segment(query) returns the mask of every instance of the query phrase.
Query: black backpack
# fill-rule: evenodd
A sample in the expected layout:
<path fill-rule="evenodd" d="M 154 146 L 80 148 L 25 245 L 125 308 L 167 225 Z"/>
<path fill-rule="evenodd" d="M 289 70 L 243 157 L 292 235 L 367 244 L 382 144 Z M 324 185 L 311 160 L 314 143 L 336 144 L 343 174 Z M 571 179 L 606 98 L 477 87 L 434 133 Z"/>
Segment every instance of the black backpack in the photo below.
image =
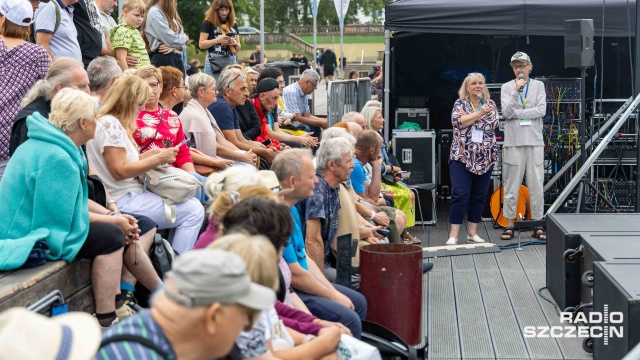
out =
<path fill-rule="evenodd" d="M 362 320 L 362 329 L 361 340 L 366 343 L 375 347 L 379 350 L 383 360 L 412 360 L 425 359 L 427 344 L 421 349 L 417 349 L 409 345 L 401 338 L 391 330 L 379 324 L 372 322 Z"/>
<path fill-rule="evenodd" d="M 166 273 L 170 270 L 175 259 L 179 254 L 173 249 L 168 241 L 162 238 L 162 234 L 156 233 L 155 236 L 154 241 L 150 248 L 149 257 L 155 270 L 160 278 L 164 280 Z"/>

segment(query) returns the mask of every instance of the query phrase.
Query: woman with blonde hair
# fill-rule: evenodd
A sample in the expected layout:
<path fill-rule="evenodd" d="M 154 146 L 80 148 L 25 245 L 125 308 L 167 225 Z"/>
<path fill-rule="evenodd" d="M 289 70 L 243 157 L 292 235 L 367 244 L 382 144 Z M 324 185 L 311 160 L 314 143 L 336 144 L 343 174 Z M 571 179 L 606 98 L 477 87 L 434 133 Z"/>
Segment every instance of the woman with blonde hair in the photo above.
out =
<path fill-rule="evenodd" d="M 152 219 L 160 229 L 173 229 L 169 238 L 173 248 L 181 253 L 190 250 L 195 244 L 204 215 L 204 210 L 197 200 L 191 199 L 176 205 L 176 220 L 172 223 L 168 222 L 165 213 L 165 205 L 162 197 L 150 192 L 144 192 L 142 185 L 136 178 L 157 166 L 174 162 L 178 153 L 177 147 L 157 148 L 140 155 L 133 139 L 133 133 L 136 129 L 136 120 L 145 103 L 152 94 L 152 90 L 145 81 L 136 76 L 126 76 L 115 81 L 106 96 L 106 100 L 99 111 L 95 138 L 86 145 L 89 161 L 120 209 L 128 213 L 145 215 Z"/>
<path fill-rule="evenodd" d="M 495 136 L 495 129 L 498 123 L 498 116 L 495 102 L 491 99 L 482 74 L 478 73 L 471 73 L 464 80 L 458 92 L 459 98 L 454 104 L 451 116 L 453 128 L 453 139 L 451 145 L 449 160 L 451 183 L 451 201 L 450 220 L 451 228 L 446 245 L 457 245 L 459 228 L 464 218 L 465 209 L 467 209 L 467 235 L 466 240 L 471 243 L 482 243 L 486 242 L 477 233 L 477 226 L 481 219 L 492 171 L 497 161 L 497 148 Z"/>
<path fill-rule="evenodd" d="M 204 69 L 205 73 L 214 77 L 217 81 L 224 67 L 229 64 L 235 64 L 237 61 L 236 54 L 241 48 L 239 37 L 239 31 L 235 19 L 235 13 L 232 0 L 213 0 L 208 10 L 205 14 L 205 18 L 202 25 L 199 40 L 199 45 L 200 49 L 208 49 L 208 54 L 205 63 Z"/>
<path fill-rule="evenodd" d="M 241 333 L 236 342 L 243 359 L 259 358 L 264 359 L 298 359 L 302 358 L 313 359 L 320 359 L 339 358 L 334 356 L 343 331 L 339 326 L 329 326 L 320 330 L 317 337 L 303 334 L 285 326 L 279 318 L 276 309 L 272 308 L 259 314 L 258 319 L 252 330 Z M 279 286 L 278 263 L 279 255 L 283 250 L 283 245 L 278 250 L 271 241 L 261 235 L 248 236 L 242 233 L 242 228 L 237 228 L 238 233 L 226 235 L 208 247 L 235 253 L 244 259 L 247 264 L 247 271 L 253 282 L 277 290 Z M 288 214 L 288 209 L 283 204 L 284 214 Z M 293 226 L 291 220 L 289 226 Z"/>
<path fill-rule="evenodd" d="M 180 70 L 183 76 L 185 72 L 184 63 L 182 59 L 182 52 L 186 49 L 189 39 L 185 33 L 182 22 L 177 10 L 177 0 L 150 0 L 147 5 L 148 10 L 141 27 L 144 38 L 148 45 L 151 64 L 157 67 L 164 66 L 170 66 Z"/>
<path fill-rule="evenodd" d="M 48 121 L 37 112 L 27 118 L 30 138 L 18 148 L 9 162 L 6 173 L 0 185 L 0 196 L 4 200 L 0 205 L 0 214 L 4 220 L 0 224 L 0 239 L 12 239 L 0 241 L 0 271 L 41 265 L 33 262 L 38 252 L 49 261 L 64 260 L 70 262 L 77 258 L 93 259 L 92 268 L 93 289 L 96 309 L 96 316 L 102 327 L 106 328 L 132 314 L 121 299 L 118 288 L 122 266 L 122 256 L 125 243 L 123 233 L 117 225 L 100 221 L 89 213 L 87 175 L 88 165 L 81 147 L 95 136 L 97 99 L 77 89 L 64 88 L 53 97 Z"/>

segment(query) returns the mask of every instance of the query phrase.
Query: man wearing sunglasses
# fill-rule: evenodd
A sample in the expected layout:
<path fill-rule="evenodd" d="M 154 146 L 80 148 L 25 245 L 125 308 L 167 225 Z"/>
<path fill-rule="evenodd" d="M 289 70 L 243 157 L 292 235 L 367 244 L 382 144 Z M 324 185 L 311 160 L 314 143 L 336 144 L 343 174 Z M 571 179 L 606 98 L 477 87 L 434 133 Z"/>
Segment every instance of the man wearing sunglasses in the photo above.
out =
<path fill-rule="evenodd" d="M 503 210 L 504 215 L 507 220 L 507 227 L 500 237 L 504 240 L 512 239 L 514 235 L 514 219 L 518 216 L 516 212 L 518 197 L 523 178 L 526 174 L 526 185 L 529 189 L 532 220 L 541 220 L 543 215 L 544 145 L 542 133 L 543 129 L 543 118 L 546 113 L 546 95 L 544 83 L 529 78 L 533 67 L 530 57 L 525 52 L 516 52 L 511 59 L 511 66 L 514 72 L 515 79 L 502 85 L 501 94 L 502 113 L 505 118 L 505 139 L 503 147 L 503 174 L 505 190 Z M 546 233 L 542 227 L 536 227 L 532 236 L 538 239 L 546 240 Z"/>

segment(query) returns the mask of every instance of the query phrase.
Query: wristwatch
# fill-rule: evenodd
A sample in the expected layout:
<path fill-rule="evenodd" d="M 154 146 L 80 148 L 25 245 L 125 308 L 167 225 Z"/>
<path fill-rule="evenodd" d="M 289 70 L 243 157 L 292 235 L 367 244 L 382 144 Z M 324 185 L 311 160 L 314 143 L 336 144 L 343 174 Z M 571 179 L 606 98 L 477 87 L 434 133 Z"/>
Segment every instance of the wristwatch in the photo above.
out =
<path fill-rule="evenodd" d="M 108 201 L 107 202 L 105 206 L 107 209 L 111 204 L 115 204 L 116 202 L 116 201 L 112 199 Z"/>

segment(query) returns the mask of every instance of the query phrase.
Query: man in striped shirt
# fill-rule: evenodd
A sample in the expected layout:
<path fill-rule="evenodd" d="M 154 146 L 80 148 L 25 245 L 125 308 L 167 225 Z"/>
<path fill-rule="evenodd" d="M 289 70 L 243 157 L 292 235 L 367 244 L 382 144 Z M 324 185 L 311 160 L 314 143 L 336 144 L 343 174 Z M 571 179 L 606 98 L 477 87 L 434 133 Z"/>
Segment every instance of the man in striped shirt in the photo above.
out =
<path fill-rule="evenodd" d="M 203 249 L 186 253 L 175 260 L 173 269 L 167 274 L 164 288 L 158 291 L 154 297 L 151 309 L 142 311 L 104 333 L 102 343 L 95 359 L 205 359 L 214 359 L 222 357 L 230 352 L 237 337 L 241 331 L 251 328 L 250 319 L 256 319 L 255 312 L 269 308 L 275 301 L 275 293 L 270 289 L 253 283 L 247 274 L 244 261 L 237 255 L 219 250 Z"/>

